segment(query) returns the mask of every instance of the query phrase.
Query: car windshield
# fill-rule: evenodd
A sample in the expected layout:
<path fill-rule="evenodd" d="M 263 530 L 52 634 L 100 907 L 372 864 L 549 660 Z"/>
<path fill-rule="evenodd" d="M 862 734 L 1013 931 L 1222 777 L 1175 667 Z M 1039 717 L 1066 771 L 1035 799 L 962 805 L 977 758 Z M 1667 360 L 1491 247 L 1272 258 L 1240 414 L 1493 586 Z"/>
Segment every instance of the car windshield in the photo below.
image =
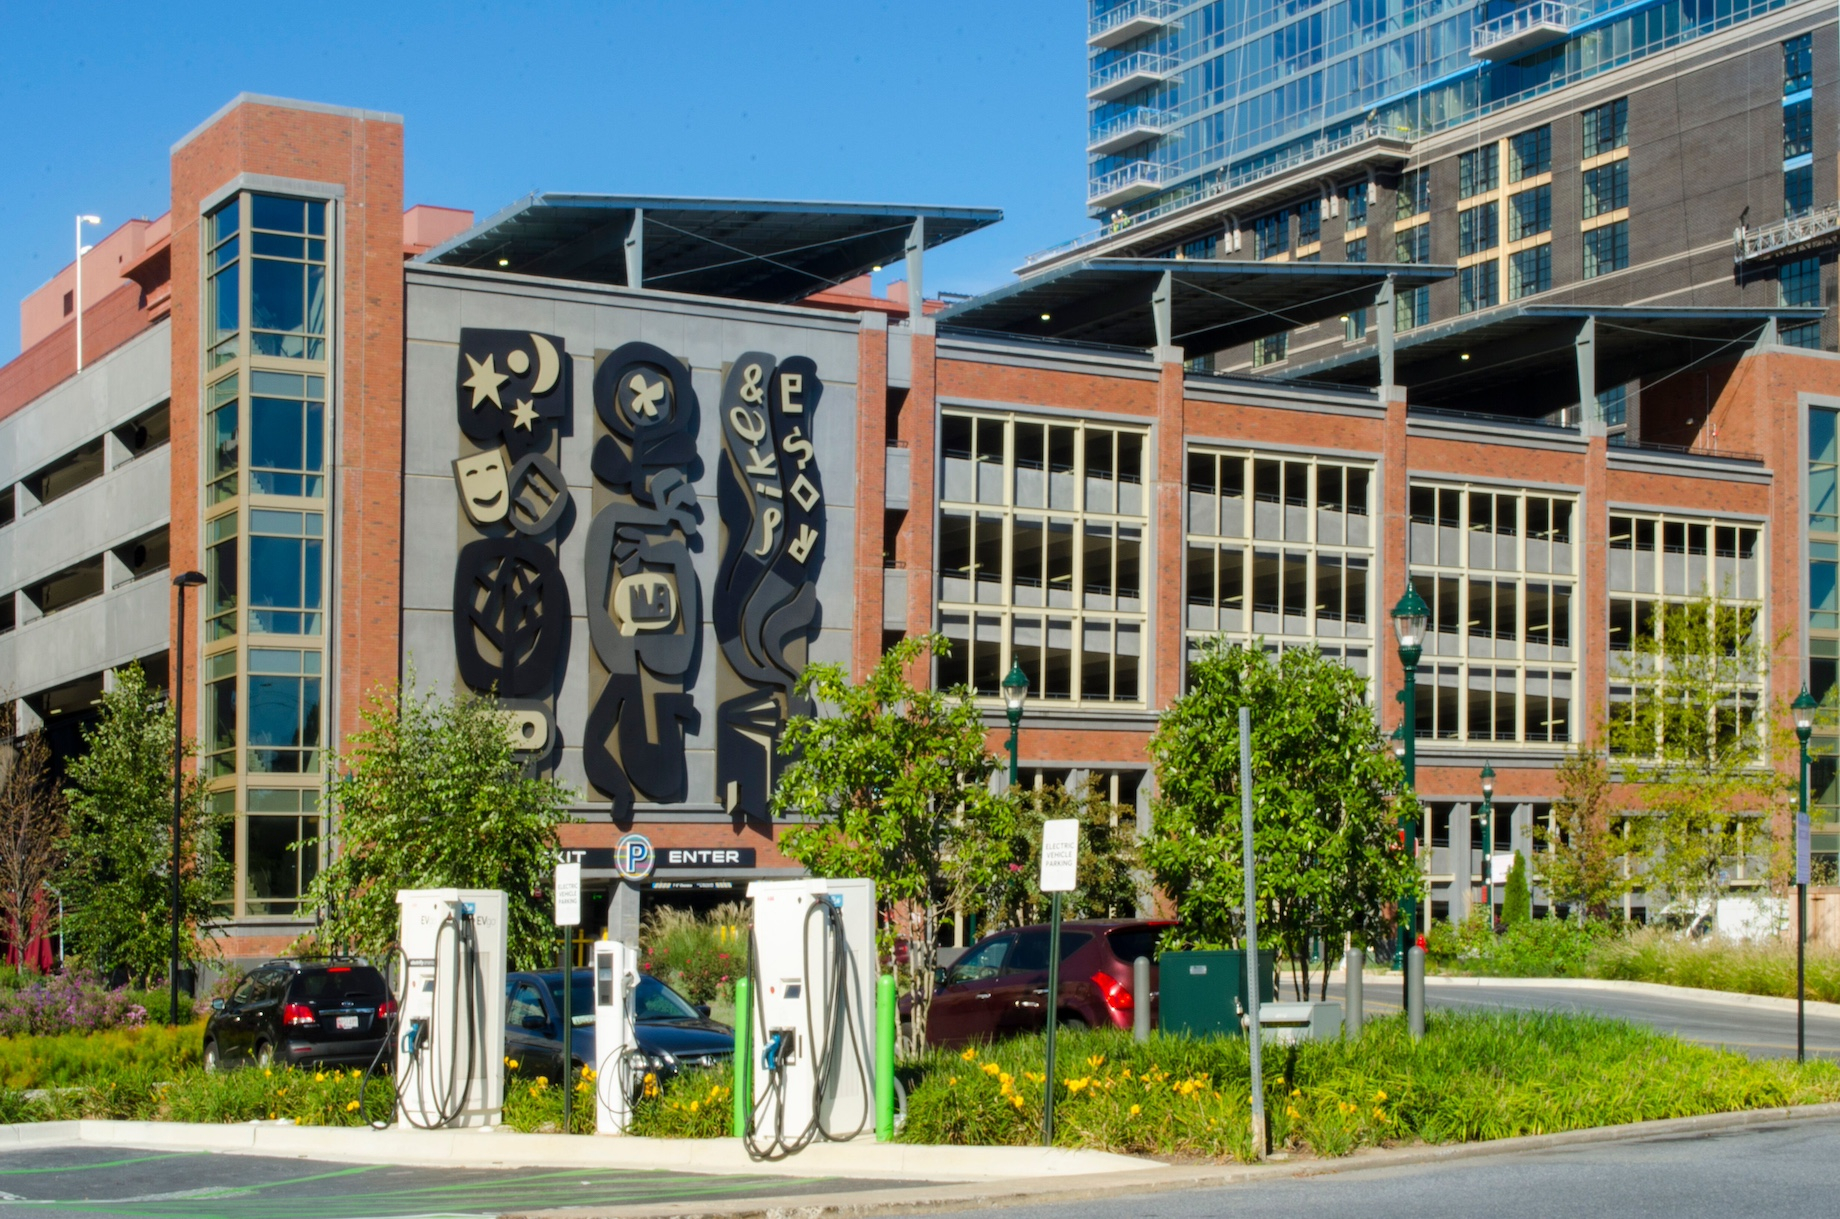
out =
<path fill-rule="evenodd" d="M 649 976 L 642 976 L 635 999 L 635 1018 L 640 1021 L 656 1021 L 700 1018 L 696 1010 L 668 986 Z M 592 976 L 584 971 L 575 977 L 571 990 L 571 1024 L 576 1027 L 592 1026 L 595 1020 L 594 1009 L 595 1001 Z M 560 975 L 546 980 L 553 1001 L 559 1010 L 561 1005 L 562 983 Z"/>
<path fill-rule="evenodd" d="M 668 986 L 649 976 L 642 976 L 635 997 L 635 1019 L 641 1022 L 701 1018 L 696 1010 Z"/>

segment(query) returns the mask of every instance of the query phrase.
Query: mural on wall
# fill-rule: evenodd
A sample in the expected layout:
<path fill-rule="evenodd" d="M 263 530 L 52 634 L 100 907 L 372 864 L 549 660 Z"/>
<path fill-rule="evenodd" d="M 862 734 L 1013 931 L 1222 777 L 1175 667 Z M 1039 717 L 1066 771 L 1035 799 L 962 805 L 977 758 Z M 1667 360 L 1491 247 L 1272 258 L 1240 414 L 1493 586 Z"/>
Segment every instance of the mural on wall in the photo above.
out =
<path fill-rule="evenodd" d="M 597 356 L 590 397 L 598 424 L 589 463 L 595 484 L 582 573 L 588 638 L 597 662 L 580 748 L 586 781 L 622 821 L 639 805 L 716 802 L 733 814 L 764 819 L 783 761 L 777 750 L 787 719 L 812 709 L 794 688 L 822 623 L 816 581 L 825 553 L 826 508 L 813 437 L 824 388 L 812 359 L 747 352 L 724 375 L 716 485 L 721 551 L 715 584 L 704 591 L 694 561 L 704 548 L 698 448 L 701 408 L 686 363 L 654 345 L 636 342 Z M 574 518 L 557 446 L 569 420 L 570 360 L 562 339 L 525 331 L 462 329 L 455 405 L 461 431 L 479 447 L 452 463 L 461 508 L 476 535 L 460 548 L 454 579 L 454 633 L 459 676 L 473 690 L 495 691 L 517 748 L 538 770 L 559 748 L 555 700 L 570 646 L 570 590 L 556 557 Z M 713 713 L 715 790 L 690 792 L 686 744 L 703 733 L 703 712 L 693 700 L 707 624 L 718 646 Z"/>
<path fill-rule="evenodd" d="M 557 560 L 557 546 L 569 501 L 561 471 L 549 454 L 570 403 L 572 370 L 564 343 L 557 337 L 522 331 L 465 328 L 460 333 L 456 405 L 459 429 L 483 449 L 453 462 L 457 493 L 468 520 L 482 536 L 461 547 L 455 571 L 453 627 L 459 676 L 472 690 L 497 694 L 518 751 L 534 769 L 555 746 L 552 700 L 569 633 L 569 593 Z"/>
<path fill-rule="evenodd" d="M 701 643 L 702 597 L 691 555 L 701 548 L 701 512 L 694 485 L 701 469 L 696 447 L 700 410 L 688 371 L 676 358 L 648 343 L 628 343 L 601 360 L 591 387 L 595 411 L 606 432 L 595 442 L 590 465 L 607 502 L 596 512 L 587 537 L 586 602 L 592 647 L 609 677 L 591 706 L 582 747 L 584 769 L 590 784 L 611 801 L 615 818 L 627 818 L 636 800 L 674 804 L 687 800 L 685 737 L 701 724 L 689 691 L 696 678 Z"/>
<path fill-rule="evenodd" d="M 716 636 L 725 663 L 717 678 L 716 788 L 726 811 L 763 818 L 784 760 L 777 748 L 787 717 L 812 711 L 793 689 L 821 624 L 816 581 L 824 554 L 825 506 L 812 438 L 823 388 L 812 360 L 798 356 L 779 362 L 766 353 L 748 352 L 735 361 L 726 378 L 721 405 L 723 452 L 718 481 L 719 511 L 724 538 L 721 565 L 711 600 Z"/>

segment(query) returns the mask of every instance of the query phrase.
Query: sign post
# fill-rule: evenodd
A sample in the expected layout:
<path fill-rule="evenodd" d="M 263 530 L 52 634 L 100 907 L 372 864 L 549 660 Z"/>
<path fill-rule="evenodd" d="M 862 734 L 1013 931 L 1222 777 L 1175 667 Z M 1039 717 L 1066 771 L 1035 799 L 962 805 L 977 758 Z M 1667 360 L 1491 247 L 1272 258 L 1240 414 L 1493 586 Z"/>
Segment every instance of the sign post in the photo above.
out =
<path fill-rule="evenodd" d="M 580 922 L 581 865 L 578 853 L 570 852 L 573 857 L 556 865 L 554 882 L 555 924 L 562 929 L 560 960 L 562 979 L 561 1081 L 563 1089 L 563 1116 L 562 1129 L 565 1134 L 571 1131 L 571 1105 L 574 1086 L 572 1063 L 572 961 L 575 930 Z"/>
<path fill-rule="evenodd" d="M 1047 1000 L 1044 1006 L 1046 1017 L 1046 1059 L 1043 1122 L 1043 1146 L 1053 1145 L 1056 1075 L 1055 1066 L 1061 927 L 1061 894 L 1076 889 L 1079 825 L 1076 819 L 1060 819 L 1043 822 L 1040 882 L 1042 892 L 1051 894 L 1051 911 Z"/>
<path fill-rule="evenodd" d="M 1246 1003 L 1249 1045 L 1252 1154 L 1254 1159 L 1263 1159 L 1267 1150 L 1267 1123 L 1264 1102 L 1262 1071 L 1262 1033 L 1260 1020 L 1261 976 L 1258 953 L 1253 803 L 1251 757 L 1251 725 L 1250 708 L 1243 706 L 1237 711 L 1241 776 L 1242 848 L 1244 891 Z"/>

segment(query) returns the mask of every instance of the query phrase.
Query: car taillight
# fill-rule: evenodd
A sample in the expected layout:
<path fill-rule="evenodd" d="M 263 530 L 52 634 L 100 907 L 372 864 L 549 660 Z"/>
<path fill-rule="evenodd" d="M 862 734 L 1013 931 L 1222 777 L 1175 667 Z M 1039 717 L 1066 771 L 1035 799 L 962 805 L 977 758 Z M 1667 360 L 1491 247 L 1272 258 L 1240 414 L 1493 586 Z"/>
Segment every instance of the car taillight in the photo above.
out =
<path fill-rule="evenodd" d="M 395 1015 L 397 1008 L 395 1001 L 391 999 L 385 999 L 377 1006 L 375 1014 L 378 1019 L 389 1019 Z"/>
<path fill-rule="evenodd" d="M 1111 976 L 1103 972 L 1098 972 L 1092 975 L 1091 981 L 1098 986 L 1108 1007 L 1116 1011 L 1132 1011 L 1134 1007 L 1134 998 L 1129 988 Z"/>
<path fill-rule="evenodd" d="M 309 1026 L 317 1023 L 317 1018 L 313 1009 L 305 1004 L 289 1003 L 284 1005 L 282 1014 L 284 1026 Z"/>

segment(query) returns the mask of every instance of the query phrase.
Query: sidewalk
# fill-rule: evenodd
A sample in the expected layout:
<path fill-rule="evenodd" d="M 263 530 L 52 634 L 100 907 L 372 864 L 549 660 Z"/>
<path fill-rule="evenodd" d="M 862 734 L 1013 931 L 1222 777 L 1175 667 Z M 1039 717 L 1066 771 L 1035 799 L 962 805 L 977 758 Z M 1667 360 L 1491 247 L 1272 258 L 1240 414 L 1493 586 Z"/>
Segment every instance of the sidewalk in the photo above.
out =
<path fill-rule="evenodd" d="M 1449 975 L 1428 973 L 1425 979 L 1427 987 L 1496 987 L 1600 991 L 1752 1007 L 1794 1013 L 1797 1005 L 1793 998 L 1642 982 L 1590 978 L 1500 977 L 1480 975 Z M 1363 972 L 1364 986 L 1402 985 L 1402 974 L 1389 970 L 1368 970 Z M 1840 1003 L 1807 999 L 1805 1006 L 1808 1016 L 1840 1018 Z M 1333 984 L 1345 984 L 1345 971 L 1337 968 L 1327 978 Z"/>
<path fill-rule="evenodd" d="M 83 1120 L 0 1125 L 0 1151 L 84 1143 L 138 1149 L 224 1152 L 331 1160 L 348 1163 L 426 1166 L 595 1168 L 725 1175 L 827 1177 L 932 1183 L 1077 1178 L 1164 1167 L 1157 1161 L 1097 1151 L 1034 1147 L 965 1147 L 873 1142 L 815 1143 L 795 1156 L 772 1161 L 752 1159 L 739 1139 L 670 1139 L 517 1133 L 503 1129 L 436 1130 L 305 1127 L 272 1122 L 232 1124 Z"/>

